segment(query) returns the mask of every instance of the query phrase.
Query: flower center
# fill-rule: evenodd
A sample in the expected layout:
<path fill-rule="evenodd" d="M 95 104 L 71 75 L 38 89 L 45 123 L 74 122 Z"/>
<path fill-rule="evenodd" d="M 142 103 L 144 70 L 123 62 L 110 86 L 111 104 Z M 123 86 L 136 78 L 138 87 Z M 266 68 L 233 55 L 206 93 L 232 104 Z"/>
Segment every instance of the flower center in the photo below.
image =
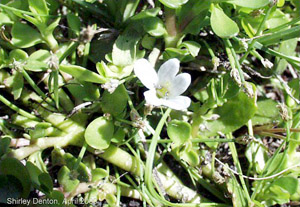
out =
<path fill-rule="evenodd" d="M 156 88 L 156 94 L 158 98 L 165 98 L 169 96 L 169 90 L 171 83 L 169 82 L 167 82 L 162 85 L 164 86 L 158 85 Z"/>
<path fill-rule="evenodd" d="M 157 97 L 162 98 L 163 98 L 167 97 L 169 93 L 168 89 L 164 87 L 161 87 L 156 89 L 156 93 Z"/>

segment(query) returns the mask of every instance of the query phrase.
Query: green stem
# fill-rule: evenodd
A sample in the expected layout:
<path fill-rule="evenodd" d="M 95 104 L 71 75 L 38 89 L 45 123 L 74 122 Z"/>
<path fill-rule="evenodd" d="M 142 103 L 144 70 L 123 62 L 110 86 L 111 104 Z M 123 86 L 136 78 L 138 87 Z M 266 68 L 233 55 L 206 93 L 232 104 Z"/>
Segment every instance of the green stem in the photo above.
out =
<path fill-rule="evenodd" d="M 209 53 L 212 58 L 216 57 L 213 50 L 212 49 L 208 43 L 204 40 L 202 40 L 202 41 L 208 50 Z"/>
<path fill-rule="evenodd" d="M 300 143 L 300 133 L 296 133 L 295 132 L 291 133 L 290 144 L 288 149 L 288 153 L 291 157 L 292 156 L 296 153 L 296 150 Z M 292 128 L 297 128 L 295 129 L 299 128 L 300 124 L 300 112 L 296 112 L 298 113 L 293 117 L 293 123 Z"/>
<path fill-rule="evenodd" d="M 271 172 L 268 172 L 268 170 L 273 163 L 274 162 L 286 143 L 286 141 L 285 139 L 277 149 L 274 154 L 268 161 L 265 166 L 261 174 L 262 175 L 258 178 L 265 177 L 276 171 L 277 168 L 281 166 L 281 164 L 275 169 Z M 265 182 L 263 179 L 262 181 L 258 181 L 258 184 L 251 196 L 251 199 L 254 200 L 259 192 L 260 192 Z M 280 162 L 277 163 L 282 163 L 282 159 L 285 157 L 283 155 L 282 158 Z"/>
<path fill-rule="evenodd" d="M 63 60 L 75 51 L 79 44 L 78 42 L 71 42 L 66 50 L 59 58 L 59 63 L 62 63 Z"/>
<path fill-rule="evenodd" d="M 128 104 L 131 110 L 135 110 L 133 103 L 130 97 L 124 84 L 121 85 L 121 86 L 123 90 L 126 95 L 128 102 Z"/>
<path fill-rule="evenodd" d="M 167 7 L 165 7 L 165 24 L 168 35 L 165 37 L 165 41 L 166 47 L 176 47 L 179 40 L 181 36 L 178 32 L 176 24 L 176 13 L 174 9 L 171 9 Z"/>
<path fill-rule="evenodd" d="M 224 41 L 225 43 L 225 47 L 230 63 L 232 68 L 237 68 L 237 70 L 238 70 L 241 81 L 243 83 L 245 82 L 244 75 L 239 62 L 237 56 L 233 47 L 229 39 L 225 39 Z"/>
<path fill-rule="evenodd" d="M 149 189 L 153 189 L 152 176 L 152 171 L 155 155 L 156 148 L 158 143 L 159 136 L 163 127 L 164 124 L 171 111 L 171 110 L 169 107 L 159 122 L 155 131 L 155 133 L 153 136 L 152 141 L 150 145 L 148 154 L 147 156 L 146 165 L 145 170 L 146 168 L 145 175 L 145 181 L 148 188 Z"/>
<path fill-rule="evenodd" d="M 86 151 L 87 147 L 87 144 L 84 140 L 84 143 L 79 154 L 78 159 L 77 157 L 77 162 L 75 164 L 73 168 L 74 171 L 76 171 L 79 166 Z"/>
<path fill-rule="evenodd" d="M 226 143 L 229 142 L 235 142 L 235 139 L 220 139 L 204 138 L 194 138 L 190 140 L 193 143 L 197 143 L 214 142 Z M 172 143 L 173 141 L 169 139 L 165 139 L 161 140 L 156 141 L 161 144 L 166 143 Z M 146 143 L 151 143 L 152 141 L 152 139 L 148 139 L 147 138 Z"/>
<path fill-rule="evenodd" d="M 55 106 L 55 105 L 52 100 L 48 97 L 46 95 L 36 84 L 31 78 L 27 72 L 25 71 L 27 70 L 22 69 L 21 72 L 23 75 L 23 76 L 34 90 L 35 90 L 35 92 L 39 95 L 48 103 L 53 106 Z"/>
<path fill-rule="evenodd" d="M 198 138 L 199 126 L 203 121 L 202 115 L 204 115 L 209 109 L 211 105 L 211 103 L 207 102 L 206 102 L 194 113 L 193 118 L 192 128 L 192 132 L 191 134 L 193 139 L 195 139 L 197 136 Z"/>
<path fill-rule="evenodd" d="M 40 119 L 32 114 L 31 114 L 27 112 L 22 109 L 21 109 L 12 103 L 4 97 L 1 94 L 0 97 L 0 101 L 6 105 L 10 108 L 15 111 L 21 115 L 22 115 L 28 118 L 33 120 L 40 121 Z"/>
<path fill-rule="evenodd" d="M 295 24 L 300 21 L 300 16 L 298 17 L 297 17 L 290 21 L 277 27 L 276 27 L 265 32 L 266 34 L 271 33 L 273 33 L 281 30 L 285 28 Z"/>
<path fill-rule="evenodd" d="M 275 44 L 280 43 L 285 40 L 291 39 L 299 37 L 300 29 L 300 24 L 299 26 L 295 26 L 291 28 L 287 29 L 274 33 L 260 37 L 256 39 L 255 40 L 266 46 L 270 45 L 274 45 Z"/>
<path fill-rule="evenodd" d="M 265 16 L 264 17 L 263 21 L 261 22 L 257 31 L 254 37 L 261 35 L 263 28 L 263 27 L 265 23 L 269 17 L 270 13 L 271 15 L 272 7 L 269 7 Z M 242 64 L 247 57 L 250 53 L 250 52 L 252 49 L 254 45 L 257 40 L 258 39 L 253 39 L 250 44 L 246 52 L 242 58 L 240 60 L 240 64 Z"/>
<path fill-rule="evenodd" d="M 83 67 L 86 67 L 89 54 L 90 50 L 90 43 L 86 43 L 84 49 L 83 59 L 82 64 Z"/>
<path fill-rule="evenodd" d="M 233 159 L 238 171 L 240 180 L 241 182 L 241 184 L 245 193 L 249 204 L 253 203 L 252 202 L 246 185 L 243 175 L 242 169 L 238 158 L 238 154 L 234 143 L 229 143 L 230 150 L 232 154 Z M 232 138 L 232 136 L 230 133 L 229 136 L 230 137 Z"/>
<path fill-rule="evenodd" d="M 179 207 L 188 206 L 194 206 L 192 207 L 201 206 L 205 206 L 205 204 L 204 203 L 200 205 L 195 203 L 172 203 L 166 200 L 157 193 L 154 188 L 153 181 L 155 180 L 151 179 L 154 177 L 152 175 L 153 165 L 155 157 L 155 153 L 158 142 L 159 136 L 161 132 L 165 122 L 169 115 L 172 109 L 168 108 L 160 120 L 156 128 L 155 133 L 153 136 L 148 153 L 146 162 L 145 175 L 145 181 L 146 185 L 150 192 L 151 196 L 152 197 L 158 200 L 162 203 L 167 206 L 181 206 Z M 214 205 L 210 203 L 208 205 Z"/>

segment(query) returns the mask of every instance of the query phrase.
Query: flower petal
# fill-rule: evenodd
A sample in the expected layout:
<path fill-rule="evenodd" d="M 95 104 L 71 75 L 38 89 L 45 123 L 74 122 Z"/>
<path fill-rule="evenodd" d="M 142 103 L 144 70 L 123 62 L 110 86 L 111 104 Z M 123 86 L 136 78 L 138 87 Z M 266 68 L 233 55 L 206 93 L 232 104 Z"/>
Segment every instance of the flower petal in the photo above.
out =
<path fill-rule="evenodd" d="M 188 88 L 191 83 L 191 78 L 190 74 L 186 73 L 182 73 L 182 74 L 177 75 L 172 82 L 172 83 L 169 89 L 169 97 L 175 97 L 180 95 L 184 92 L 185 92 L 187 88 Z"/>
<path fill-rule="evenodd" d="M 146 59 L 140 59 L 136 61 L 134 65 L 134 72 L 135 74 L 143 84 L 143 85 L 149 89 L 153 89 L 157 83 L 158 82 L 158 78 L 157 74 L 155 70 L 151 65 Z"/>
<path fill-rule="evenodd" d="M 174 58 L 172 59 L 170 59 L 163 64 L 161 66 L 159 70 L 158 71 L 158 83 L 159 85 L 164 87 L 164 83 L 166 83 L 170 82 L 174 79 L 176 75 L 179 71 L 180 63 L 178 59 Z"/>
<path fill-rule="evenodd" d="M 156 90 L 154 89 L 150 90 L 149 90 L 145 92 L 144 91 L 144 95 L 145 97 L 146 103 L 156 106 L 161 106 L 162 104 L 162 100 L 164 99 L 159 99 L 156 94 Z"/>
<path fill-rule="evenodd" d="M 167 99 L 162 99 L 163 103 L 163 105 L 176 110 L 183 110 L 187 109 L 190 105 L 191 103 L 191 99 L 189 97 L 185 96 L 179 96 L 175 97 Z"/>

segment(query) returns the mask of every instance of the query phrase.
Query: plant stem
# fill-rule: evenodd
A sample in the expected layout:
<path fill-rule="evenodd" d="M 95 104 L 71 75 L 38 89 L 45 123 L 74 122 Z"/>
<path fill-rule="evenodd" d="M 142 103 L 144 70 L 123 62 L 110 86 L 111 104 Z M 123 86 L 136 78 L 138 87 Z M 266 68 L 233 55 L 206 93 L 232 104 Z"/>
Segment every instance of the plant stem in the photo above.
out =
<path fill-rule="evenodd" d="M 23 75 L 23 76 L 34 90 L 37 94 L 41 96 L 46 102 L 53 106 L 55 106 L 55 105 L 52 100 L 48 97 L 46 95 L 36 84 L 31 78 L 27 72 L 25 71 L 27 70 L 22 69 L 21 72 Z"/>
<path fill-rule="evenodd" d="M 59 63 L 60 63 L 67 57 L 75 51 L 79 44 L 78 42 L 71 42 L 66 50 L 59 58 Z"/>
<path fill-rule="evenodd" d="M 40 121 L 40 119 L 32 114 L 31 114 L 27 112 L 22 109 L 21 109 L 12 103 L 4 97 L 1 94 L 0 97 L 0 101 L 6 105 L 10 108 L 15 111 L 21 115 L 22 115 L 28 118 L 33 120 Z"/>
<path fill-rule="evenodd" d="M 249 204 L 253 203 L 252 202 L 246 185 L 243 175 L 242 169 L 240 163 L 238 159 L 238 154 L 234 143 L 229 143 L 230 150 L 232 154 L 233 159 L 238 171 L 240 180 L 245 194 Z M 232 136 L 230 133 L 229 136 L 230 137 L 232 138 Z"/>
<path fill-rule="evenodd" d="M 149 189 L 153 188 L 152 177 L 152 170 L 154 161 L 155 153 L 158 142 L 159 136 L 163 127 L 164 124 L 171 111 L 171 110 L 169 107 L 159 122 L 155 131 L 155 133 L 153 136 L 152 141 L 150 145 L 149 150 L 147 157 L 145 171 L 145 181 L 148 188 Z"/>
<path fill-rule="evenodd" d="M 165 41 L 166 47 L 176 47 L 177 43 L 180 38 L 180 37 L 182 35 L 178 34 L 178 32 L 176 24 L 176 13 L 174 9 L 171 9 L 167 7 L 165 7 L 165 24 L 168 35 L 165 37 Z"/>
<path fill-rule="evenodd" d="M 254 37 L 261 35 L 263 28 L 263 27 L 265 23 L 269 17 L 270 13 L 271 15 L 272 7 L 269 7 L 265 16 L 264 17 L 263 21 L 261 22 L 257 31 Z M 250 44 L 246 52 L 242 58 L 240 60 L 240 64 L 242 64 L 247 57 L 250 53 L 250 52 L 252 49 L 254 45 L 257 40 L 258 39 L 253 39 Z"/>
<path fill-rule="evenodd" d="M 300 133 L 296 133 L 292 131 L 292 129 L 289 130 L 294 133 L 291 133 L 290 144 L 288 149 L 288 153 L 291 157 L 292 156 L 296 153 L 296 150 L 300 143 Z M 296 112 L 298 113 L 293 117 L 293 120 L 292 127 L 297 129 L 298 127 L 299 129 L 300 123 L 300 112 Z"/>
<path fill-rule="evenodd" d="M 191 139 L 191 142 L 193 143 L 197 143 L 214 142 L 226 143 L 229 142 L 235 142 L 235 139 L 221 139 L 205 138 L 195 138 Z M 164 139 L 156 141 L 161 144 L 164 143 L 172 143 L 172 140 L 168 139 Z M 147 138 L 146 143 L 151 143 L 152 141 L 152 139 L 148 139 Z"/>
<path fill-rule="evenodd" d="M 237 69 L 239 73 L 239 75 L 242 85 L 245 81 L 244 76 L 244 72 L 242 70 L 236 54 L 234 49 L 229 39 L 226 39 L 224 40 L 225 44 L 225 48 L 231 65 L 232 69 L 237 68 Z"/>
<path fill-rule="evenodd" d="M 85 67 L 86 67 L 89 54 L 90 50 L 90 42 L 89 42 L 85 44 L 83 57 L 82 66 Z"/>

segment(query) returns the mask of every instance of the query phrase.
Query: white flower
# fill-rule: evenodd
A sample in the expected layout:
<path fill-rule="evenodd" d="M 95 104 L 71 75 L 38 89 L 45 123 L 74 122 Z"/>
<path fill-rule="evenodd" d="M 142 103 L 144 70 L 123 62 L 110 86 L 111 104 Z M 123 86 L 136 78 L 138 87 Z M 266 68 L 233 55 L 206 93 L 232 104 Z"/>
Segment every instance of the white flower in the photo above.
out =
<path fill-rule="evenodd" d="M 186 109 L 190 106 L 191 100 L 189 97 L 184 96 L 180 96 L 189 86 L 191 82 L 191 76 L 187 73 L 183 73 L 176 76 L 179 71 L 179 60 L 175 59 L 171 59 L 164 63 L 160 68 L 157 73 L 150 63 L 145 59 L 140 59 L 135 62 L 134 67 L 134 71 L 136 75 L 140 80 L 143 84 L 143 85 L 149 89 L 148 91 L 144 92 L 145 99 L 147 103 L 156 106 L 165 106 L 177 110 L 182 110 Z"/>

